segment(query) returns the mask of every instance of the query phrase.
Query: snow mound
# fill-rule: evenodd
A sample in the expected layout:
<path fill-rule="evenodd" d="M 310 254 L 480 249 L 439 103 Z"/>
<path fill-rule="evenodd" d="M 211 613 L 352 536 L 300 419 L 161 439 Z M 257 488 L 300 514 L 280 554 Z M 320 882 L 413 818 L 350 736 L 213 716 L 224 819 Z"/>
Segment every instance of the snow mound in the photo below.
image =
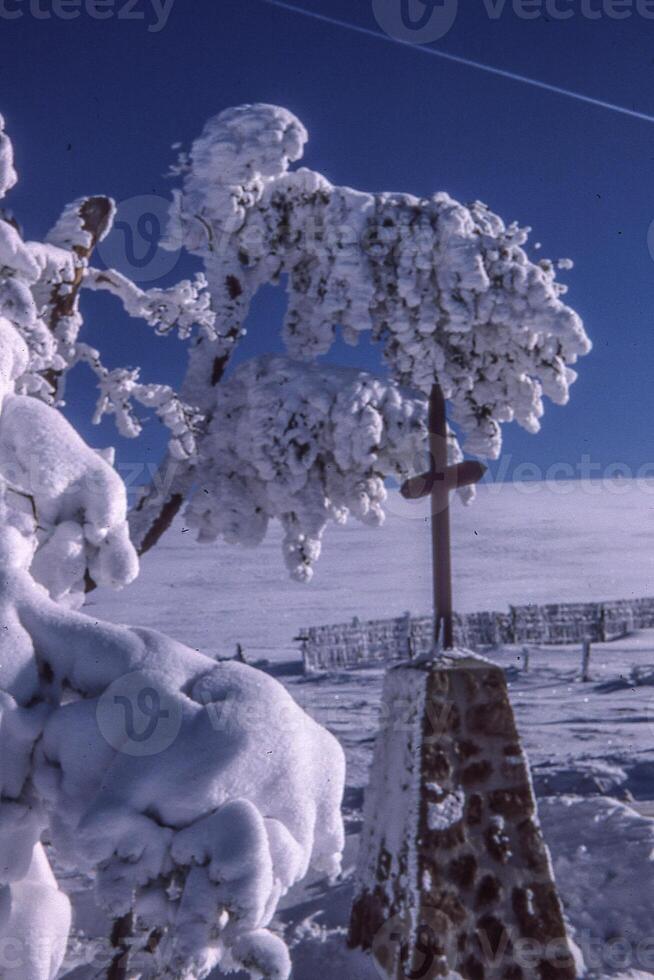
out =
<path fill-rule="evenodd" d="M 20 880 L 0 891 L 0 947 L 2 951 L 0 958 L 1 974 L 4 980 L 54 980 L 63 961 L 71 919 L 70 901 L 58 887 L 42 847 L 39 843 L 34 849 L 27 872 Z"/>
<path fill-rule="evenodd" d="M 144 969 L 144 976 L 206 977 L 216 965 L 245 967 L 255 975 L 285 978 L 289 972 L 287 947 L 267 930 L 281 896 L 313 866 L 331 877 L 339 872 L 344 837 L 340 811 L 344 780 L 343 753 L 336 741 L 305 714 L 277 681 L 243 664 L 216 662 L 155 632 L 106 625 L 54 604 L 30 585 L 25 574 L 14 596 L 21 624 L 33 640 L 41 667 L 52 679 L 53 690 L 67 690 L 66 703 L 50 714 L 34 756 L 34 785 L 50 817 L 50 833 L 59 860 L 79 870 L 96 870 L 99 903 L 114 916 L 129 911 L 136 891 L 136 915 L 145 939 L 154 928 L 168 930 Z"/>
<path fill-rule="evenodd" d="M 654 917 L 654 821 L 641 816 L 628 806 L 606 797 L 583 799 L 571 796 L 539 799 L 539 813 L 546 840 L 551 850 L 556 880 L 575 939 L 582 952 L 590 976 L 654 977 L 654 947 L 651 937 L 651 924 Z"/>
<path fill-rule="evenodd" d="M 611 796 L 626 799 L 629 794 L 629 776 L 622 767 L 599 760 L 581 761 L 568 768 L 559 765 L 535 767 L 532 771 L 532 778 L 536 795 L 541 797 L 565 795 L 588 796 Z"/>

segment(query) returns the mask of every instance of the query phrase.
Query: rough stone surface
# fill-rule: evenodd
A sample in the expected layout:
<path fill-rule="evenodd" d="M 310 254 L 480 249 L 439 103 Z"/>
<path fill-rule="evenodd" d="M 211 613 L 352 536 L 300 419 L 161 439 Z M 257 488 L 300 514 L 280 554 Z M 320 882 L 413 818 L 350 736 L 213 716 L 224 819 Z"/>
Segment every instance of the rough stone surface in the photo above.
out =
<path fill-rule="evenodd" d="M 389 671 L 384 694 L 386 723 L 378 739 L 368 795 L 358 874 L 358 887 L 351 918 L 350 945 L 369 950 L 389 980 L 416 980 L 454 976 L 480 980 L 574 980 L 577 971 L 567 937 L 548 852 L 540 830 L 527 762 L 520 745 L 503 671 L 485 659 L 463 652 L 439 658 L 402 664 Z"/>

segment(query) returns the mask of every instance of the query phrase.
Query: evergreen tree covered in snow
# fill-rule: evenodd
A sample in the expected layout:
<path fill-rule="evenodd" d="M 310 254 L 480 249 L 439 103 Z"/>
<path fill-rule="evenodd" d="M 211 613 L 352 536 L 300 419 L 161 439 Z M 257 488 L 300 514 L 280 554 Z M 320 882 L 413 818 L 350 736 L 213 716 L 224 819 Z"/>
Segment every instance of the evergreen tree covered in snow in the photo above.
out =
<path fill-rule="evenodd" d="M 539 428 L 544 395 L 562 405 L 568 398 L 576 360 L 591 348 L 580 319 L 567 304 L 552 261 L 532 261 L 525 250 L 529 229 L 506 224 L 479 201 L 465 207 L 441 192 L 428 200 L 401 194 L 368 194 L 333 185 L 319 173 L 291 166 L 301 158 L 307 134 L 299 120 L 286 110 L 267 104 L 230 109 L 213 118 L 174 169 L 182 183 L 172 202 L 166 247 L 184 248 L 203 262 L 203 272 L 171 289 L 141 289 L 118 272 L 91 266 L 92 248 L 111 226 L 114 205 L 105 198 L 89 198 L 67 207 L 44 245 L 25 244 L 9 223 L 0 224 L 0 248 L 15 258 L 13 274 L 4 281 L 0 304 L 8 304 L 40 362 L 20 389 L 54 402 L 64 396 L 67 371 L 84 362 L 96 373 L 100 392 L 95 420 L 112 413 L 124 436 L 140 434 L 139 410 L 154 410 L 171 432 L 169 456 L 161 470 L 173 477 L 166 495 L 159 479 L 144 493 L 129 517 L 132 543 L 140 554 L 155 544 L 182 506 L 190 503 L 188 518 L 204 541 L 219 536 L 246 544 L 259 541 L 271 517 L 283 522 L 285 559 L 294 577 L 310 579 L 327 522 L 354 516 L 373 524 L 383 522 L 386 477 L 406 475 L 426 434 L 426 397 L 435 381 L 441 384 L 465 451 L 496 459 L 501 449 L 501 424 L 514 420 L 533 433 Z M 189 366 L 179 390 L 141 382 L 137 369 L 106 369 L 101 354 L 80 340 L 79 290 L 106 290 L 121 301 L 127 311 L 164 336 L 174 330 L 189 343 Z M 289 359 L 257 359 L 230 376 L 229 362 L 245 332 L 250 302 L 263 285 L 285 281 L 289 299 L 283 329 Z M 382 349 L 389 372 L 385 380 L 315 366 L 317 357 L 328 353 L 339 328 L 349 344 L 366 335 Z M 3 183 L 9 189 L 15 177 L 9 141 L 3 136 Z M 343 421 L 348 414 L 361 422 L 360 434 L 346 433 Z M 463 458 L 453 436 L 452 458 Z"/>
<path fill-rule="evenodd" d="M 290 165 L 301 157 L 308 133 L 289 111 L 267 104 L 230 109 L 210 121 L 176 169 L 184 180 L 171 209 L 167 247 L 184 247 L 202 259 L 215 320 L 214 337 L 202 336 L 193 342 L 183 395 L 209 419 L 194 465 L 198 483 L 215 502 L 195 501 L 190 510 L 203 538 L 221 534 L 233 540 L 257 540 L 268 517 L 277 516 L 284 522 L 286 559 L 297 578 L 309 578 L 327 516 L 343 521 L 349 513 L 369 521 L 383 520 L 384 477 L 404 472 L 414 457 L 415 438 L 426 417 L 422 403 L 436 380 L 441 384 L 466 451 L 496 459 L 501 449 L 501 424 L 515 419 L 530 432 L 538 431 L 545 395 L 560 405 L 567 401 L 577 358 L 591 349 L 578 314 L 565 305 L 553 262 L 530 260 L 525 249 L 529 230 L 505 223 L 480 202 L 465 207 L 441 192 L 428 200 L 400 194 L 368 194 L 333 185 L 320 174 Z M 254 407 L 249 414 L 259 433 L 248 430 L 245 439 L 258 459 L 272 439 L 289 447 L 288 472 L 305 471 L 302 492 L 252 494 L 239 473 L 232 478 L 221 446 L 234 438 L 233 421 L 244 438 L 243 409 L 228 410 L 223 378 L 228 361 L 243 335 L 250 302 L 262 285 L 286 280 L 288 297 L 284 336 L 289 355 L 298 363 L 281 368 L 279 362 L 246 368 L 227 387 Z M 379 414 L 372 440 L 363 437 L 348 461 L 350 480 L 339 483 L 321 462 L 336 436 L 338 408 L 329 427 L 306 413 L 262 413 L 265 396 L 254 389 L 274 370 L 280 402 L 295 404 L 303 370 L 307 372 L 305 385 L 329 399 L 336 390 L 341 411 L 349 397 L 353 416 Z M 317 372 L 311 361 L 329 350 L 340 326 L 345 340 L 354 345 L 365 332 L 381 347 L 388 367 L 387 395 L 376 401 L 379 383 L 370 378 L 335 383 L 336 372 Z M 138 545 L 151 536 L 161 511 L 147 494 L 130 522 Z M 409 439 L 396 441 L 398 412 L 413 422 L 404 428 Z M 182 474 L 168 501 L 186 497 L 185 478 Z M 306 440 L 307 452 L 298 460 L 297 444 Z"/>

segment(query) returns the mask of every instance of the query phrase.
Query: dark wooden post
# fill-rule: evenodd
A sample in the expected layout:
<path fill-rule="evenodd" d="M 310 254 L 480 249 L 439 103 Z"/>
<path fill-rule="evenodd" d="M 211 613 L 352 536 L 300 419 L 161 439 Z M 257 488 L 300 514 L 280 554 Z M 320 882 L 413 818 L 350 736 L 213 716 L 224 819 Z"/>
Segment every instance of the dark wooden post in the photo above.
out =
<path fill-rule="evenodd" d="M 133 934 L 134 921 L 132 911 L 114 920 L 111 936 L 111 944 L 115 952 L 107 972 L 107 980 L 126 980 L 128 975 L 129 941 Z"/>
<path fill-rule="evenodd" d="M 591 681 L 590 672 L 591 650 L 591 640 L 589 636 L 586 636 L 583 641 L 582 646 L 582 658 L 581 681 L 587 683 Z"/>
<path fill-rule="evenodd" d="M 429 405 L 429 433 L 430 465 L 429 471 L 406 481 L 401 488 L 402 495 L 407 499 L 417 499 L 430 495 L 432 511 L 431 518 L 434 601 L 434 641 L 447 651 L 454 646 L 451 559 L 449 500 L 451 491 L 480 481 L 486 472 L 486 467 L 479 462 L 468 461 L 452 466 L 448 465 L 447 419 L 444 395 L 440 386 L 436 383 L 432 388 Z"/>

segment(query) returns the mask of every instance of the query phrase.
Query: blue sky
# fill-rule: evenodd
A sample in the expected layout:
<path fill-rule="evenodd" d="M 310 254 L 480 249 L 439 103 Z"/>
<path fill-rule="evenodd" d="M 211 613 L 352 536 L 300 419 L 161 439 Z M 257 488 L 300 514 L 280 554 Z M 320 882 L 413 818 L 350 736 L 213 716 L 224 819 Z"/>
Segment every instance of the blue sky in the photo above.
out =
<path fill-rule="evenodd" d="M 298 114 L 311 133 L 305 163 L 337 182 L 368 190 L 395 190 L 424 194 L 443 189 L 464 202 L 478 197 L 507 219 L 530 225 L 546 256 L 574 258 L 577 267 L 565 275 L 571 304 L 581 312 L 596 348 L 580 365 L 580 377 L 566 409 L 548 405 L 541 434 L 531 437 L 513 425 L 505 427 L 505 477 L 527 462 L 545 474 L 553 464 L 581 465 L 585 456 L 598 468 L 624 462 L 634 472 L 654 459 L 654 333 L 654 261 L 648 247 L 648 230 L 654 218 L 654 124 L 426 56 L 421 48 L 390 44 L 276 8 L 259 0 L 175 0 L 166 23 L 157 31 L 159 0 L 103 0 L 104 21 L 89 15 L 90 0 L 63 0 L 69 21 L 55 15 L 57 0 L 0 0 L 0 107 L 15 143 L 20 182 L 7 201 L 31 238 L 43 235 L 64 203 L 83 193 L 108 193 L 121 202 L 142 196 L 167 197 L 171 184 L 162 176 L 173 159 L 172 142 L 189 143 L 200 131 L 207 117 L 229 106 L 252 101 L 278 102 Z M 654 18 L 654 4 L 639 0 L 557 0 L 559 6 L 463 0 L 453 24 L 432 46 L 654 115 Z M 103 347 L 111 364 L 146 363 L 145 378 L 176 381 L 184 365 L 176 342 L 152 338 L 146 327 L 125 318 L 110 298 L 87 298 L 87 340 Z M 118 444 L 121 462 L 154 461 L 166 441 L 157 422 L 148 425 L 140 446 L 116 439 L 111 422 L 93 431 L 84 420 L 94 398 L 88 379 L 80 375 L 71 390 L 71 413 L 95 445 Z M 280 347 L 279 332 L 284 296 L 270 289 L 257 301 L 239 358 Z M 372 0 L 297 0 L 309 10 L 380 32 Z M 330 360 L 377 367 L 376 351 L 337 347 Z M 192 261 L 181 260 L 162 282 L 171 282 L 194 269 Z M 125 237 L 116 232 L 113 244 L 119 260 Z"/>

